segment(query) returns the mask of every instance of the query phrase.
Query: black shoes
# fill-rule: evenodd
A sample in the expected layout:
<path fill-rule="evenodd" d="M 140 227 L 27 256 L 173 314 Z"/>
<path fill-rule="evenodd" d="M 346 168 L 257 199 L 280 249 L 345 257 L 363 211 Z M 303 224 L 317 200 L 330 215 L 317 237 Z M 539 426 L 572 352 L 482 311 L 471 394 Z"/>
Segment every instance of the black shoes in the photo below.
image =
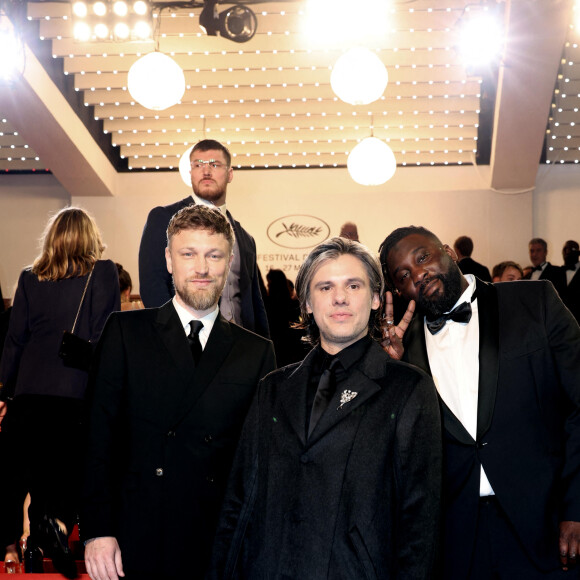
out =
<path fill-rule="evenodd" d="M 41 521 L 36 524 L 31 534 L 35 544 L 41 548 L 44 556 L 51 559 L 56 570 L 68 579 L 74 579 L 79 577 L 74 557 L 68 545 L 68 539 L 65 533 L 62 532 L 58 524 L 54 518 L 44 515 Z"/>

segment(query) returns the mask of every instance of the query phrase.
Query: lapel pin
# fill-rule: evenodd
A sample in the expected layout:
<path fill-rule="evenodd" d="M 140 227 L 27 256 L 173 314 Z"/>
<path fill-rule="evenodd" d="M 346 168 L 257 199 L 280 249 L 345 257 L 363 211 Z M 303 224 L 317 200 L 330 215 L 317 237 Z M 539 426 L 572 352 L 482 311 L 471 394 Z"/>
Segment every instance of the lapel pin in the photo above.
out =
<path fill-rule="evenodd" d="M 338 406 L 337 410 L 341 410 L 343 406 L 353 400 L 358 394 L 358 392 L 356 392 L 349 390 L 344 390 L 341 394 L 340 403 L 339 408 Z"/>

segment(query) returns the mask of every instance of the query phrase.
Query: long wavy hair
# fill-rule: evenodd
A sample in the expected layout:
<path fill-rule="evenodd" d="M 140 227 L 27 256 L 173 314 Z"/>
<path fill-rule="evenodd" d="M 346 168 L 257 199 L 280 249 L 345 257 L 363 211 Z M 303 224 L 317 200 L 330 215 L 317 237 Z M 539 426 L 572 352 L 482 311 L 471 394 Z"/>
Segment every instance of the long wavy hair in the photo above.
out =
<path fill-rule="evenodd" d="M 92 269 L 96 261 L 99 260 L 105 248 L 95 221 L 85 210 L 77 207 L 68 207 L 61 210 L 49 219 L 41 240 L 42 251 L 32 264 L 32 272 L 42 281 L 53 281 L 85 275 Z"/>

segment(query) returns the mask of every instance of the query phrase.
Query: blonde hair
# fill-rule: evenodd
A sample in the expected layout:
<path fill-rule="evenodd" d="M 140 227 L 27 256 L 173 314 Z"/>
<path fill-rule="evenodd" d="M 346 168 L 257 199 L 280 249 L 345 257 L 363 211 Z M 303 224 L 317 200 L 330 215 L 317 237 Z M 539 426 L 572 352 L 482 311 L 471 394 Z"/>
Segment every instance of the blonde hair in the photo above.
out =
<path fill-rule="evenodd" d="M 35 260 L 32 266 L 32 271 L 42 281 L 52 281 L 85 275 L 92 269 L 95 263 L 101 256 L 105 248 L 95 221 L 85 210 L 77 207 L 67 207 L 55 214 L 48 222 L 41 240 L 42 252 Z"/>

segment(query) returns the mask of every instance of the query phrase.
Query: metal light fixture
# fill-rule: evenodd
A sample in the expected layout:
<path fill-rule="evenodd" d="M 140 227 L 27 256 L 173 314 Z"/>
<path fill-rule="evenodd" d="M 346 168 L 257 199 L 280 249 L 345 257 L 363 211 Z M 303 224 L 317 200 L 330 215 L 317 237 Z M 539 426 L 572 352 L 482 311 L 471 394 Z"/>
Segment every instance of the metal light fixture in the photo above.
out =
<path fill-rule="evenodd" d="M 203 9 L 200 15 L 199 20 L 200 27 L 203 28 L 207 35 L 214 36 L 218 34 L 223 37 L 238 43 L 247 42 L 254 36 L 257 29 L 257 19 L 255 13 L 245 5 L 237 4 L 218 14 L 217 5 L 217 0 L 205 0 Z"/>
<path fill-rule="evenodd" d="M 83 42 L 109 40 L 123 41 L 134 40 L 148 40 L 152 38 L 153 31 L 150 5 L 143 0 L 138 0 L 131 2 L 124 0 L 90 1 L 78 0 L 73 3 L 72 9 L 73 17 L 73 35 L 75 40 Z"/>

